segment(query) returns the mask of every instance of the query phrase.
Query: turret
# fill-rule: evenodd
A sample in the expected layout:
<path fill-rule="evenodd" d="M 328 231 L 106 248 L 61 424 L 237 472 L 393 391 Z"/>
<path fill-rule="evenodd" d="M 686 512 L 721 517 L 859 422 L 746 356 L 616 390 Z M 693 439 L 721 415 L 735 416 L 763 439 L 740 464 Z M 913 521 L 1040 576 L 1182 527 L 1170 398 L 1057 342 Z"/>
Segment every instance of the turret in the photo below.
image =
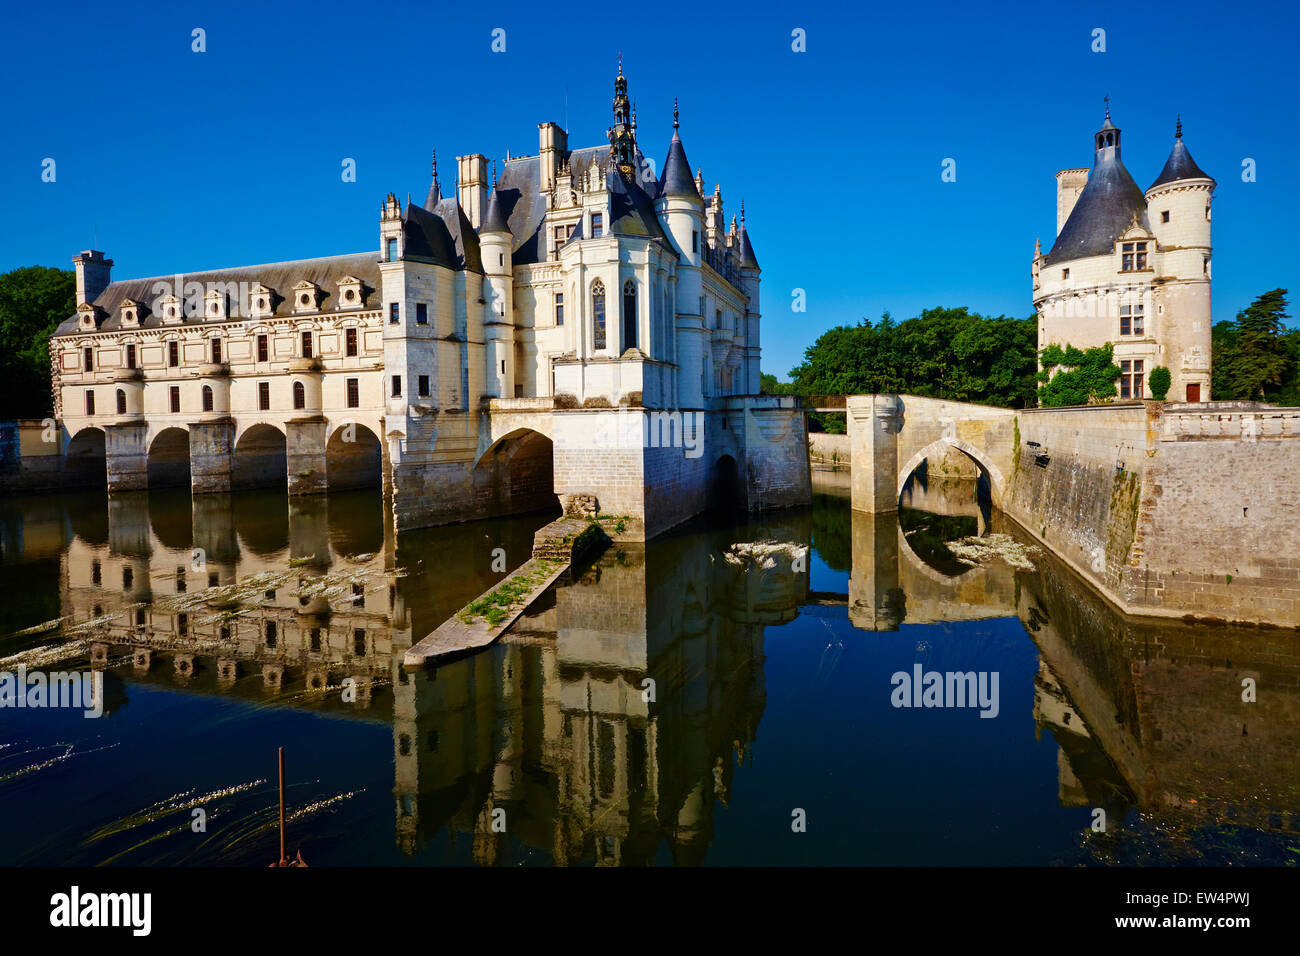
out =
<path fill-rule="evenodd" d="M 704 401 L 700 382 L 702 373 L 704 324 L 699 310 L 703 289 L 701 271 L 706 241 L 704 225 L 704 201 L 690 173 L 690 168 L 679 133 L 679 111 L 675 100 L 672 140 L 662 170 L 657 210 L 665 230 L 670 236 L 680 255 L 676 271 L 676 289 L 675 293 L 676 333 L 675 352 L 681 372 L 680 404 L 688 408 L 700 407 Z"/>
<path fill-rule="evenodd" d="M 1211 203 L 1216 181 L 1198 167 L 1183 140 L 1181 118 L 1176 121 L 1175 142 L 1163 170 L 1145 193 L 1151 226 L 1161 251 L 1161 273 L 1164 280 L 1160 290 L 1161 322 L 1166 353 L 1165 360 L 1173 376 L 1169 396 L 1173 400 L 1206 401 L 1210 400 L 1211 326 Z"/>
<path fill-rule="evenodd" d="M 744 326 L 745 335 L 744 350 L 744 365 L 745 383 L 736 383 L 736 391 L 746 394 L 757 394 L 761 391 L 759 330 L 760 326 L 760 308 L 759 287 L 761 270 L 748 234 L 745 222 L 745 207 L 742 199 L 737 239 L 741 278 L 741 289 L 747 299 Z"/>
<path fill-rule="evenodd" d="M 1208 256 L 1211 245 L 1211 226 L 1210 205 L 1216 182 L 1197 166 L 1182 138 L 1182 124 L 1179 116 L 1176 126 L 1175 143 L 1161 173 L 1146 191 L 1151 227 L 1162 247 L 1182 249 L 1194 248 Z M 1187 263 L 1193 273 L 1203 273 L 1202 264 L 1192 256 Z M 1179 262 L 1178 271 L 1180 275 L 1186 271 L 1184 264 Z"/>
<path fill-rule="evenodd" d="M 512 397 L 515 377 L 514 352 L 512 257 L 513 238 L 503 206 L 499 190 L 493 186 L 479 231 L 479 237 L 485 275 L 483 291 L 485 301 L 483 322 L 486 347 L 486 370 L 485 387 L 488 395 L 501 398 Z"/>

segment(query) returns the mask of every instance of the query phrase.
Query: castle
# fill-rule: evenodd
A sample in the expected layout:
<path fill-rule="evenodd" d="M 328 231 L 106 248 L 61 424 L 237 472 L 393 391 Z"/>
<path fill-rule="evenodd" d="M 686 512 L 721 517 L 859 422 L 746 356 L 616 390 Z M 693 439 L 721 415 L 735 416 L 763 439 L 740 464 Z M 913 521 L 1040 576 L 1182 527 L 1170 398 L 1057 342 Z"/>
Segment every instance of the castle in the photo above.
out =
<path fill-rule="evenodd" d="M 751 510 L 807 503 L 810 496 L 803 413 L 792 398 L 760 396 L 759 267 L 743 213 L 727 222 L 719 185 L 708 196 L 701 172 L 691 175 L 675 109 L 667 157 L 657 172 L 638 144 L 636 119 L 620 64 L 607 145 L 570 150 L 564 128 L 541 123 L 538 155 L 508 157 L 490 185 L 484 155 L 458 156 L 455 195 L 443 197 L 436 163 L 425 203 L 403 205 L 389 192 L 380 212 L 378 251 L 155 278 L 111 282 L 112 261 L 96 250 L 75 257 L 77 314 L 60 325 L 51 341 L 55 402 L 68 470 L 106 479 L 110 494 L 164 484 L 187 484 L 197 493 L 281 484 L 294 496 L 382 482 L 399 529 L 553 507 L 627 516 L 633 535 L 651 536 L 719 502 L 738 502 Z"/>
<path fill-rule="evenodd" d="M 1143 193 L 1121 161 L 1121 130 L 1113 125 L 1108 107 L 1104 123 L 1094 138 L 1093 168 L 1064 169 L 1057 173 L 1057 238 L 1046 256 L 1036 244 L 1033 266 L 1033 301 L 1038 317 L 1038 348 L 1071 345 L 1083 349 L 1114 343 L 1114 363 L 1120 367 L 1119 400 L 1152 398 L 1147 380 L 1153 367 L 1166 366 L 1171 374 L 1170 400 L 1193 402 L 1210 401 L 1211 323 L 1211 201 L 1216 182 L 1196 165 L 1182 138 L 1181 119 L 1177 125 L 1175 143 L 1163 170 Z"/>

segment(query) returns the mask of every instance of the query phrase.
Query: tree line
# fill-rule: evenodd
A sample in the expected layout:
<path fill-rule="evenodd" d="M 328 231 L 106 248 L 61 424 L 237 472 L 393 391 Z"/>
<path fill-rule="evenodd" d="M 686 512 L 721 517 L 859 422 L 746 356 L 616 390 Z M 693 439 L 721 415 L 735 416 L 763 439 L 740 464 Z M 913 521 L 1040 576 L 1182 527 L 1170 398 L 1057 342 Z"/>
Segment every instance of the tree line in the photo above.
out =
<path fill-rule="evenodd" d="M 899 393 L 1012 408 L 1065 406 L 1113 400 L 1121 370 L 1114 362 L 1112 344 L 1086 349 L 1054 345 L 1037 353 L 1037 317 L 985 316 L 962 307 L 925 309 L 920 315 L 897 323 L 887 311 L 876 323 L 868 320 L 829 329 L 806 349 L 803 361 L 791 371 L 789 383 L 764 373 L 763 390 L 767 394 L 828 395 Z M 1216 399 L 1258 400 L 1281 405 L 1300 405 L 1300 330 L 1286 328 L 1286 289 L 1276 289 L 1259 296 L 1233 319 L 1213 325 L 1212 395 Z M 1171 378 L 1168 368 L 1149 369 L 1149 386 L 1156 398 L 1165 399 Z M 812 413 L 813 427 L 842 432 L 843 415 Z"/>

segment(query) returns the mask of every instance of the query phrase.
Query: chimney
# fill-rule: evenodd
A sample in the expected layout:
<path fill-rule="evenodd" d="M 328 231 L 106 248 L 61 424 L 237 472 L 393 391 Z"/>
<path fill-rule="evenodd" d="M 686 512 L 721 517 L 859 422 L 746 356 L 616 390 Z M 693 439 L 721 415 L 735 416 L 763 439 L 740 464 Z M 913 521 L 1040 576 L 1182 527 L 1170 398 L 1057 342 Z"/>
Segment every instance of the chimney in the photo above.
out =
<path fill-rule="evenodd" d="M 481 154 L 473 154 L 466 156 L 458 156 L 457 198 L 474 228 L 479 228 L 487 196 L 487 159 Z"/>
<path fill-rule="evenodd" d="M 1057 186 L 1057 234 L 1059 235 L 1088 179 L 1089 170 L 1085 168 L 1063 169 L 1056 174 Z"/>
<path fill-rule="evenodd" d="M 105 258 L 102 251 L 87 250 L 74 257 L 76 284 L 76 302 L 78 306 L 93 302 L 110 284 L 113 261 Z"/>
<path fill-rule="evenodd" d="M 539 143 L 541 191 L 549 191 L 554 187 L 567 150 L 567 133 L 555 123 L 549 122 L 544 124 L 539 124 Z"/>

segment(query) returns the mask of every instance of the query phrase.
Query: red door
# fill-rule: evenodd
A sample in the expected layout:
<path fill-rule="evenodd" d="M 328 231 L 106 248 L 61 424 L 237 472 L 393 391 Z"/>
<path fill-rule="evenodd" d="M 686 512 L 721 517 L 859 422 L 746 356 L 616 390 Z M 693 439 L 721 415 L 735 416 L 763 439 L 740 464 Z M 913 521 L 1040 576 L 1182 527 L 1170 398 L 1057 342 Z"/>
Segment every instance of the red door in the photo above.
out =
<path fill-rule="evenodd" d="M 1186 399 L 1188 403 L 1196 402 L 1200 402 L 1200 384 L 1187 384 L 1187 395 Z"/>

